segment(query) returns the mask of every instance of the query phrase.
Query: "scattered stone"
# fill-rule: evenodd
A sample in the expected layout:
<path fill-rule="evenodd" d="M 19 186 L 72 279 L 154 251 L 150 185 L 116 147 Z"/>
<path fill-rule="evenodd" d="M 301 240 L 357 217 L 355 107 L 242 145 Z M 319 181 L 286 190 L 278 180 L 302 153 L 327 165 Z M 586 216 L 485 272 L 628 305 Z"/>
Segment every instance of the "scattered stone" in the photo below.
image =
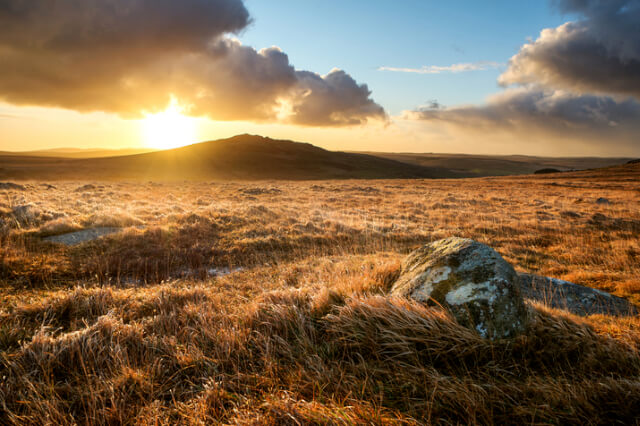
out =
<path fill-rule="evenodd" d="M 395 296 L 407 297 L 423 303 L 439 304 L 449 309 L 460 323 L 475 330 L 485 338 L 496 339 L 513 337 L 523 332 L 529 322 L 529 315 L 519 288 L 519 278 L 512 266 L 508 263 L 493 249 L 485 245 L 469 239 L 452 237 L 429 244 L 411 253 L 403 263 L 401 275 L 392 287 L 391 294 Z"/>
<path fill-rule="evenodd" d="M 119 232 L 122 228 L 108 227 L 99 227 L 53 236 L 47 237 L 43 239 L 45 241 L 70 246 L 78 245 L 85 242 L 92 241 L 107 235 Z"/>
<path fill-rule="evenodd" d="M 179 279 L 203 277 L 213 277 L 218 278 L 226 276 L 234 273 L 243 271 L 245 269 L 241 267 L 234 268 L 224 267 L 210 267 L 208 268 L 184 268 L 180 270 L 176 273 L 171 276 L 173 278 Z"/>
<path fill-rule="evenodd" d="M 5 190 L 19 190 L 21 191 L 27 189 L 22 185 L 17 184 L 10 182 L 0 182 L 0 189 Z"/>
<path fill-rule="evenodd" d="M 596 289 L 586 287 L 563 280 L 529 274 L 519 274 L 522 294 L 525 298 L 540 302 L 550 307 L 565 310 L 574 314 L 582 316 L 597 314 L 602 314 L 614 316 L 630 316 L 638 314 L 638 309 L 627 300 Z"/>
<path fill-rule="evenodd" d="M 601 197 L 596 200 L 596 204 L 601 205 L 608 205 L 612 203 L 606 198 Z"/>
<path fill-rule="evenodd" d="M 236 272 L 240 272 L 244 270 L 244 268 L 240 267 L 233 268 L 225 267 L 214 267 L 207 269 L 207 273 L 209 276 L 222 277 Z"/>

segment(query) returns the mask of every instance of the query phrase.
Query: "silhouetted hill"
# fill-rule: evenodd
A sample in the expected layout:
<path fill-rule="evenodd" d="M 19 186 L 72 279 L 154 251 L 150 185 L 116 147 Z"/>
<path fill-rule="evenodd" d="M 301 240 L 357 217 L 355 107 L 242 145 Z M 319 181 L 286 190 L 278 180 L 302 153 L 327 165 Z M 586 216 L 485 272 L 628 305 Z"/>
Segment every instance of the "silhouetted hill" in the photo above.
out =
<path fill-rule="evenodd" d="M 201 180 L 226 180 L 289 179 L 293 180 L 361 178 L 365 179 L 386 178 L 432 178 L 440 176 L 429 168 L 365 154 L 328 151 L 310 144 L 279 140 L 250 135 L 241 135 L 232 138 L 196 144 L 171 150 L 119 157 L 84 159 L 74 159 L 16 156 L 0 157 L 0 179 L 47 179 L 51 180 L 88 179 Z"/>

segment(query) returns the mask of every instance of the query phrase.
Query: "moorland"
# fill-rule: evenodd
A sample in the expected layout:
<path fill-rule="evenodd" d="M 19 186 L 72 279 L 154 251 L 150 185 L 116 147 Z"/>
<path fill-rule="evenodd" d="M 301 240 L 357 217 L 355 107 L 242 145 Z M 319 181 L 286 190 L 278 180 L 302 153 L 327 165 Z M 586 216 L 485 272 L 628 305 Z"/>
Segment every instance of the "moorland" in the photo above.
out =
<path fill-rule="evenodd" d="M 634 423 L 640 413 L 640 318 L 600 315 L 581 317 L 529 301 L 535 317 L 523 336 L 503 341 L 488 341 L 458 324 L 446 310 L 388 296 L 404 257 L 418 246 L 449 236 L 467 237 L 490 245 L 519 270 L 562 279 L 612 293 L 640 305 L 640 163 L 593 170 L 551 174 L 467 179 L 246 180 L 166 181 L 94 179 L 80 174 L 89 169 L 72 169 L 52 181 L 33 176 L 0 186 L 0 424 L 304 424 L 555 423 L 571 424 Z M 109 234 L 74 246 L 52 242 L 49 237 L 98 228 L 111 230 Z M 367 167 L 384 166 L 367 158 Z"/>

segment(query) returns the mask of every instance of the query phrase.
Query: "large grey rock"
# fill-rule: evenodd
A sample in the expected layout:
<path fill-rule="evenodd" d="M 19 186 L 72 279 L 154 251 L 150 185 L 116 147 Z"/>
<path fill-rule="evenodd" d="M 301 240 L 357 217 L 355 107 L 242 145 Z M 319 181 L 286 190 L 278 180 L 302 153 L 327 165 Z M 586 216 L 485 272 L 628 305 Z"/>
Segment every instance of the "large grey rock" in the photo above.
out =
<path fill-rule="evenodd" d="M 595 314 L 601 314 L 615 316 L 629 316 L 638 314 L 638 309 L 632 304 L 624 299 L 596 289 L 586 287 L 563 280 L 528 274 L 520 274 L 520 283 L 523 296 L 527 299 L 536 301 L 553 308 L 565 310 L 574 314 L 583 316 Z"/>
<path fill-rule="evenodd" d="M 392 288 L 391 295 L 410 298 L 423 303 L 432 304 L 439 304 L 449 309 L 460 323 L 476 330 L 481 336 L 491 339 L 507 338 L 515 336 L 524 331 L 528 323 L 529 315 L 519 288 L 519 278 L 512 266 L 508 263 L 492 248 L 472 240 L 452 237 L 429 244 L 411 253 L 403 263 L 401 275 Z"/>

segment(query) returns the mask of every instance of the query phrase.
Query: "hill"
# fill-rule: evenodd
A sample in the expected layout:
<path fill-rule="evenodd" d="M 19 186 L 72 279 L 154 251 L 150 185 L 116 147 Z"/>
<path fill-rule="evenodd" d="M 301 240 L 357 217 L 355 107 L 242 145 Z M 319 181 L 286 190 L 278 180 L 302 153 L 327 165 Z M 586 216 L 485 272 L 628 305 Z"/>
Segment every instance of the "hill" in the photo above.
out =
<path fill-rule="evenodd" d="M 499 156 L 483 155 L 451 154 L 411 153 L 372 153 L 367 154 L 402 162 L 427 167 L 435 171 L 443 178 L 460 178 L 532 174 L 539 170 L 548 169 L 557 169 L 562 171 L 579 170 L 599 168 L 626 163 L 630 158 L 569 157 L 545 157 L 518 155 Z"/>
<path fill-rule="evenodd" d="M 24 152 L 0 152 L 0 180 L 33 180 L 37 179 L 58 180 L 156 180 L 171 181 L 194 180 L 258 180 L 273 179 L 296 180 L 342 179 L 439 178 L 462 178 L 529 174 L 546 169 L 555 169 L 565 172 L 618 165 L 628 162 L 628 158 L 566 158 L 448 154 L 426 154 L 329 151 L 307 143 L 279 140 L 245 134 L 226 139 L 205 142 L 165 151 L 96 149 L 92 150 L 64 149 Z"/>
<path fill-rule="evenodd" d="M 241 135 L 232 138 L 196 144 L 171 150 L 117 157 L 80 159 L 56 158 L 40 156 L 0 156 L 0 179 L 45 179 L 66 180 L 89 179 L 218 180 L 236 179 L 241 180 L 278 179 L 304 180 L 308 179 L 391 178 L 428 178 L 441 177 L 438 173 L 422 166 L 404 163 L 391 159 L 356 153 L 333 152 L 308 144 L 249 135 Z"/>

